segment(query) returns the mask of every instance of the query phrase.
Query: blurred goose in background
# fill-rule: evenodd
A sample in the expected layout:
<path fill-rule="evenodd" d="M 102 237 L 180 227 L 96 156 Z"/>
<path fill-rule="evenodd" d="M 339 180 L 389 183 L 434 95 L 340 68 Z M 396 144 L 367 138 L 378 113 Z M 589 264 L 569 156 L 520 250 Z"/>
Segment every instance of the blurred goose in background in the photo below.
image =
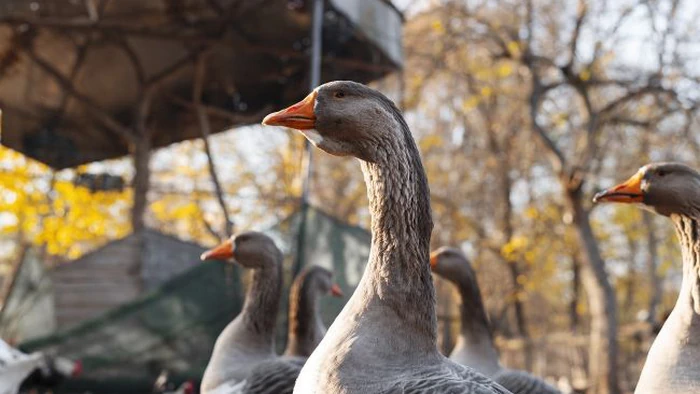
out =
<path fill-rule="evenodd" d="M 296 278 L 290 291 L 290 302 L 288 346 L 284 357 L 278 357 L 274 352 L 274 329 L 280 298 L 282 254 L 271 239 L 262 233 L 248 232 L 236 236 L 202 255 L 202 259 L 225 259 L 232 258 L 241 265 L 253 269 L 253 279 L 247 294 L 242 312 L 226 328 L 219 337 L 202 382 L 202 393 L 291 394 L 297 377 L 308 356 L 326 333 L 318 308 L 318 300 L 321 295 L 330 294 L 336 296 L 343 296 L 339 286 L 332 281 L 332 273 L 325 268 L 314 266 L 302 271 Z"/>
<path fill-rule="evenodd" d="M 435 294 L 429 266 L 429 247 L 432 225 L 430 198 L 427 180 L 417 147 L 401 113 L 392 102 L 379 92 L 354 82 L 338 81 L 321 85 L 300 102 L 265 118 L 263 124 L 290 127 L 299 130 L 315 146 L 333 155 L 359 158 L 367 188 L 371 221 L 372 242 L 369 261 L 359 285 L 301 371 L 294 392 L 299 394 L 410 393 L 508 393 L 501 386 L 471 369 L 450 361 L 439 353 L 436 346 L 437 327 L 435 308 Z"/>
<path fill-rule="evenodd" d="M 36 389 L 54 389 L 67 378 L 76 377 L 82 372 L 82 363 L 78 361 L 72 361 L 62 357 L 55 357 L 39 352 L 27 354 L 15 349 L 0 338 L 0 394 L 15 394 L 21 390 Z"/>
<path fill-rule="evenodd" d="M 493 343 L 493 334 L 482 299 L 476 275 L 471 264 L 459 249 L 447 247 L 442 247 L 431 253 L 430 264 L 433 272 L 454 284 L 458 289 L 461 301 L 460 311 L 461 323 L 461 329 L 455 347 L 449 357 L 453 361 L 473 368 L 477 371 L 493 379 L 515 394 L 559 394 L 559 390 L 551 386 L 544 381 L 525 372 L 507 369 L 501 366 L 498 353 Z"/>
<path fill-rule="evenodd" d="M 326 333 L 326 328 L 321 317 L 319 305 L 320 296 L 328 294 L 338 297 L 342 297 L 343 293 L 339 286 L 333 282 L 333 272 L 319 266 L 312 266 L 302 271 L 295 279 L 290 291 L 288 330 L 287 346 L 284 355 L 289 356 L 308 357 L 313 351 Z"/>
<path fill-rule="evenodd" d="M 609 202 L 637 204 L 663 216 L 669 217 L 674 224 L 681 245 L 683 260 L 683 277 L 680 292 L 675 306 L 652 345 L 635 391 L 636 394 L 668 393 L 679 394 L 700 393 L 700 173 L 685 165 L 678 163 L 654 163 L 645 166 L 624 183 L 599 193 L 594 198 L 594 202 Z"/>

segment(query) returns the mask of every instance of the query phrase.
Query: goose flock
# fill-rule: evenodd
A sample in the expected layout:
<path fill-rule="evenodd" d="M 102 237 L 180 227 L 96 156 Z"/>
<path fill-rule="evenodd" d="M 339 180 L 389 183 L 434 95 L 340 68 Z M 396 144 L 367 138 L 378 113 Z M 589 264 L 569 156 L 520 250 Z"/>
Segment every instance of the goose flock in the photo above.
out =
<path fill-rule="evenodd" d="M 375 90 L 353 81 L 334 81 L 317 87 L 303 101 L 265 117 L 262 124 L 297 129 L 316 147 L 332 155 L 356 157 L 360 162 L 368 193 L 372 240 L 369 259 L 359 284 L 327 331 L 319 314 L 318 298 L 326 294 L 342 296 L 342 292 L 332 281 L 332 272 L 314 266 L 300 274 L 291 289 L 287 351 L 279 357 L 275 352 L 274 333 L 282 286 L 282 253 L 268 236 L 255 232 L 241 233 L 202 255 L 203 259 L 231 259 L 253 272 L 242 311 L 220 334 L 201 384 L 201 393 L 292 393 L 301 394 L 440 393 L 485 394 L 489 393 L 548 394 L 560 392 L 538 377 L 501 366 L 474 270 L 467 259 L 458 249 L 443 247 L 430 254 L 430 238 L 433 227 L 428 183 L 416 143 L 400 111 L 391 100 Z M 676 162 L 645 165 L 627 182 L 595 195 L 595 202 L 637 203 L 673 220 L 683 249 L 683 283 L 677 304 L 652 347 L 635 393 L 700 393 L 700 341 L 695 332 L 700 330 L 700 173 Z M 433 273 L 455 284 L 461 298 L 461 330 L 457 345 L 448 359 L 437 350 L 437 325 Z"/>

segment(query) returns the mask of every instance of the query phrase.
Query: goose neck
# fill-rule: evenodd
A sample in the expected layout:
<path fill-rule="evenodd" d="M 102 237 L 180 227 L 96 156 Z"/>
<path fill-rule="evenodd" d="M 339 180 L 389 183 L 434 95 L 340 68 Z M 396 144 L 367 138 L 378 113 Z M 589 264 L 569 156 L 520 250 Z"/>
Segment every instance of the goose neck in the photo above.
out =
<path fill-rule="evenodd" d="M 361 161 L 367 189 L 371 219 L 372 242 L 369 261 L 363 281 L 364 291 L 369 291 L 368 296 L 379 300 L 394 311 L 404 326 L 419 333 L 418 337 L 423 338 L 434 347 L 436 339 L 435 294 L 429 264 L 429 247 L 432 224 L 429 190 L 427 180 L 416 145 L 407 127 L 398 127 L 399 138 L 388 139 L 379 144 L 374 162 Z"/>
<path fill-rule="evenodd" d="M 276 319 L 279 308 L 282 275 L 281 274 L 281 256 L 278 257 L 279 261 L 274 261 L 252 270 L 250 284 L 247 291 L 243 307 L 241 313 L 242 320 L 246 330 L 254 333 L 257 337 L 270 342 L 270 346 L 274 344 L 274 334 Z"/>
<path fill-rule="evenodd" d="M 323 327 L 319 309 L 319 290 L 310 275 L 307 275 L 301 282 L 299 286 L 294 286 L 290 295 L 289 318 L 288 344 L 286 354 L 291 355 L 308 357 L 313 351 L 323 337 Z"/>
<path fill-rule="evenodd" d="M 458 289 L 461 300 L 460 310 L 461 328 L 460 334 L 466 343 L 473 343 L 486 344 L 493 347 L 492 333 L 480 292 L 477 284 L 475 278 L 463 278 L 454 282 Z"/>
<path fill-rule="evenodd" d="M 677 306 L 695 315 L 700 315 L 700 218 L 683 215 L 672 215 L 671 218 L 674 222 L 677 235 L 681 244 L 683 263 L 683 276 L 680 295 L 678 299 Z"/>

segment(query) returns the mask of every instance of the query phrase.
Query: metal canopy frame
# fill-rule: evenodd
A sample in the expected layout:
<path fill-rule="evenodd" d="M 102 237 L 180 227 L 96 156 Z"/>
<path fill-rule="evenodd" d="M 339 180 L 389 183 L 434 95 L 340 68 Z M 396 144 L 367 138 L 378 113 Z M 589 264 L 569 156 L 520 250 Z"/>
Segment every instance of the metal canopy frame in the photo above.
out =
<path fill-rule="evenodd" d="M 2 144 L 58 169 L 129 154 L 138 155 L 137 144 L 146 150 L 201 136 L 199 110 L 203 110 L 209 120 L 211 134 L 237 126 L 258 122 L 267 111 L 304 97 L 310 83 L 308 69 L 312 1 L 248 0 L 90 0 L 75 2 L 60 0 L 4 0 L 0 6 L 0 107 L 2 111 Z M 385 0 L 325 0 L 322 70 L 326 79 L 350 79 L 366 82 L 383 76 L 400 67 L 400 30 L 377 35 L 377 29 L 400 28 L 402 16 Z M 202 62 L 201 79 L 197 75 L 197 62 Z"/>

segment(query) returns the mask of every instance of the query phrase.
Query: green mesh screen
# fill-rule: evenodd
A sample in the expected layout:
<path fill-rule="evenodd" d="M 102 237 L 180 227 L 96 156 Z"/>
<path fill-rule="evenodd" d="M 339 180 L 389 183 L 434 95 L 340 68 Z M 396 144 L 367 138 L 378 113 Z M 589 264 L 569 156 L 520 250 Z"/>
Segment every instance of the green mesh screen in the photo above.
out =
<path fill-rule="evenodd" d="M 143 297 L 63 332 L 24 343 L 21 348 L 27 351 L 42 350 L 83 361 L 84 371 L 80 379 L 70 381 L 63 385 L 60 392 L 131 393 L 150 393 L 153 382 L 162 370 L 168 370 L 172 381 L 177 384 L 187 379 L 200 380 L 218 334 L 239 311 L 243 300 L 239 270 L 222 262 L 199 264 Z M 333 270 L 337 281 L 349 296 L 359 282 L 369 254 L 370 234 L 363 229 L 348 225 L 316 209 L 308 208 L 293 215 L 267 231 L 285 254 L 285 289 L 279 315 L 278 348 L 280 352 L 284 349 L 286 340 L 288 288 L 292 280 L 297 255 L 301 212 L 305 211 L 307 220 L 304 229 L 302 266 L 320 265 Z M 322 315 L 328 326 L 347 301 L 326 296 L 321 302 Z"/>
<path fill-rule="evenodd" d="M 189 378 L 198 379 L 203 372 L 218 334 L 239 310 L 242 304 L 236 271 L 222 262 L 212 262 L 205 264 L 200 264 L 168 282 L 157 290 L 139 299 L 61 333 L 28 342 L 21 346 L 22 350 L 31 351 L 40 350 L 58 354 L 69 358 L 82 360 L 84 368 L 83 377 L 65 384 L 63 390 L 92 390 L 102 393 L 150 392 L 151 385 L 161 370 L 166 369 L 178 380 Z"/>

